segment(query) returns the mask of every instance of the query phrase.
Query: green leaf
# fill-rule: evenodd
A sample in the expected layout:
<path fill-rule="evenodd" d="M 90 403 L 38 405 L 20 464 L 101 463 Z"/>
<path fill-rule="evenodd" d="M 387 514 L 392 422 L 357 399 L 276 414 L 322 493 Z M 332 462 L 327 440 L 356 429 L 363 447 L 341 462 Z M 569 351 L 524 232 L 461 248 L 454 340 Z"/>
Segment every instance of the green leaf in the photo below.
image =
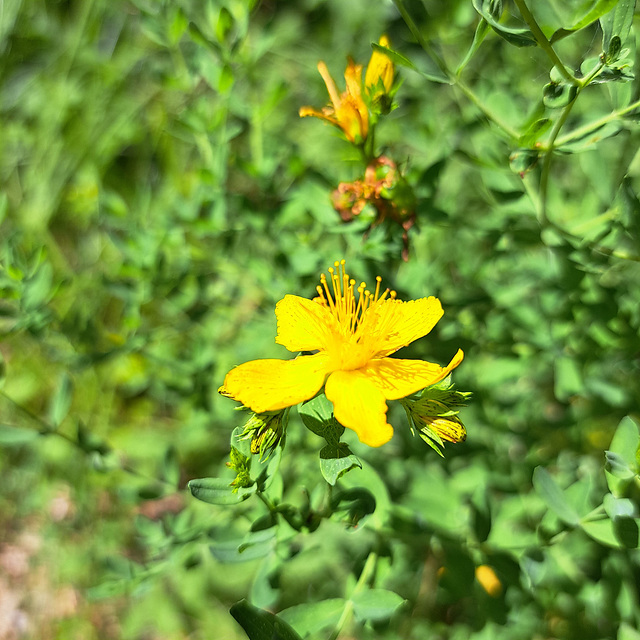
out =
<path fill-rule="evenodd" d="M 231 607 L 230 613 L 243 628 L 250 640 L 303 640 L 292 628 L 292 627 L 279 617 L 267 611 L 256 608 L 250 604 L 246 600 L 242 600 Z"/>
<path fill-rule="evenodd" d="M 616 36 L 620 39 L 620 47 L 626 46 L 629 36 L 633 21 L 636 0 L 618 0 L 614 8 L 605 15 L 600 18 L 600 24 L 603 32 L 602 49 L 605 53 L 610 51 L 612 38 Z"/>
<path fill-rule="evenodd" d="M 545 85 L 543 89 L 543 102 L 546 107 L 551 108 L 562 108 L 564 107 L 574 100 L 577 94 L 577 86 L 575 85 L 562 82 L 560 83 L 552 82 Z"/>
<path fill-rule="evenodd" d="M 176 447 L 172 445 L 167 448 L 162 463 L 161 475 L 164 480 L 176 489 L 180 479 L 180 467 Z"/>
<path fill-rule="evenodd" d="M 329 484 L 333 486 L 339 478 L 353 468 L 362 468 L 361 461 L 351 451 L 347 444 L 341 442 L 337 444 L 328 444 L 322 448 L 319 454 L 320 458 L 320 467 L 322 475 Z"/>
<path fill-rule="evenodd" d="M 619 479 L 629 479 L 635 475 L 635 471 L 621 455 L 611 451 L 605 451 L 605 468 L 607 472 Z"/>
<path fill-rule="evenodd" d="M 615 548 L 637 548 L 638 544 L 638 526 L 640 520 L 631 518 L 625 516 L 615 520 L 607 519 L 602 520 L 582 522 L 581 526 L 584 531 L 595 540 L 604 545 Z"/>
<path fill-rule="evenodd" d="M 7 445 L 7 446 L 24 444 L 34 440 L 41 434 L 37 430 L 13 426 L 12 425 L 0 424 L 0 445 Z"/>
<path fill-rule="evenodd" d="M 345 607 L 346 601 L 341 598 L 333 598 L 318 602 L 298 605 L 286 609 L 278 614 L 278 617 L 290 624 L 302 637 L 315 637 L 316 634 L 329 627 L 335 627 L 339 620 Z"/>
<path fill-rule="evenodd" d="M 251 531 L 242 539 L 227 540 L 222 542 L 216 542 L 210 545 L 210 552 L 217 560 L 223 563 L 231 563 L 246 562 L 267 556 L 274 550 L 277 537 L 277 527 L 272 527 L 256 531 Z"/>
<path fill-rule="evenodd" d="M 430 68 L 419 68 L 408 58 L 402 54 L 393 50 L 382 46 L 377 43 L 373 42 L 372 48 L 388 56 L 395 65 L 404 67 L 416 72 L 431 81 L 444 84 L 451 84 L 451 80 L 428 58 L 423 61 L 423 65 Z"/>
<path fill-rule="evenodd" d="M 189 481 L 188 486 L 193 496 L 199 500 L 210 504 L 223 505 L 230 505 L 242 502 L 252 495 L 256 490 L 256 486 L 238 488 L 234 493 L 234 487 L 230 486 L 229 481 L 221 478 L 204 478 Z"/>
<path fill-rule="evenodd" d="M 571 24 L 563 27 L 554 32 L 550 39 L 551 44 L 585 27 L 596 21 L 613 8 L 619 0 L 598 0 L 584 15 L 581 11 L 578 15 L 573 15 Z"/>
<path fill-rule="evenodd" d="M 533 122 L 519 140 L 519 145 L 522 147 L 532 147 L 540 138 L 552 125 L 552 120 L 549 118 L 542 118 Z"/>
<path fill-rule="evenodd" d="M 310 400 L 302 404 L 298 409 L 300 417 L 307 428 L 317 435 L 323 437 L 327 429 L 327 423 L 334 422 L 333 411 L 333 406 L 323 393 Z"/>
<path fill-rule="evenodd" d="M 636 453 L 640 444 L 640 434 L 638 424 L 629 416 L 625 416 L 619 423 L 610 445 L 610 451 L 617 454 L 626 461 L 630 468 L 636 468 Z"/>
<path fill-rule="evenodd" d="M 585 533 L 598 542 L 603 545 L 615 548 L 620 548 L 620 544 L 613 530 L 613 522 L 609 519 L 603 519 L 605 520 L 591 521 L 587 521 L 580 524 Z"/>
<path fill-rule="evenodd" d="M 613 528 L 614 534 L 622 546 L 628 549 L 634 549 L 638 548 L 639 534 L 638 522 L 634 519 L 628 516 L 619 516 L 613 519 Z"/>
<path fill-rule="evenodd" d="M 224 43 L 230 31 L 234 25 L 234 18 L 227 8 L 223 6 L 220 10 L 215 28 L 215 33 L 216 37 L 220 43 Z"/>
<path fill-rule="evenodd" d="M 533 479 L 533 484 L 536 491 L 550 509 L 564 522 L 575 527 L 580 524 L 580 517 L 578 513 L 567 499 L 563 491 L 560 489 L 551 476 L 543 467 L 539 466 L 534 470 Z"/>
<path fill-rule="evenodd" d="M 564 402 L 583 391 L 584 387 L 581 373 L 575 359 L 565 356 L 561 356 L 555 360 L 555 375 L 554 392 L 557 399 Z"/>
<path fill-rule="evenodd" d="M 510 168 L 513 172 L 518 174 L 522 179 L 530 171 L 534 168 L 538 161 L 539 157 L 539 151 L 532 149 L 515 149 L 510 155 L 509 160 Z"/>
<path fill-rule="evenodd" d="M 456 75 L 460 75 L 465 66 L 468 64 L 479 48 L 490 29 L 491 28 L 488 22 L 483 18 L 481 18 L 476 28 L 472 43 L 464 58 L 456 69 Z"/>
<path fill-rule="evenodd" d="M 314 433 L 324 438 L 330 445 L 337 446 L 344 431 L 344 427 L 337 422 L 333 415 L 333 406 L 323 393 L 310 400 L 299 407 L 299 414 L 302 419 L 304 424 Z"/>
<path fill-rule="evenodd" d="M 394 592 L 382 589 L 370 589 L 355 594 L 351 599 L 355 614 L 360 620 L 367 621 L 375 621 L 384 620 L 390 618 L 397 609 L 405 603 L 404 599 Z"/>
<path fill-rule="evenodd" d="M 638 547 L 639 536 L 638 523 L 634 518 L 637 514 L 637 509 L 633 502 L 627 498 L 618 498 L 610 493 L 605 495 L 603 502 L 606 512 L 613 522 L 613 532 L 617 539 L 624 548 L 634 549 Z"/>
<path fill-rule="evenodd" d="M 628 624 L 623 621 L 618 631 L 617 640 L 640 640 L 640 632 Z"/>
<path fill-rule="evenodd" d="M 510 43 L 518 47 L 537 46 L 537 42 L 531 31 L 525 28 L 510 28 L 498 22 L 502 11 L 502 2 L 496 2 L 496 0 L 473 0 L 473 5 L 476 11 L 482 16 L 498 35 Z"/>
<path fill-rule="evenodd" d="M 50 424 L 54 427 L 58 427 L 67 415 L 70 408 L 73 395 L 73 381 L 67 373 L 63 373 L 55 392 L 51 399 L 48 414 Z"/>
<path fill-rule="evenodd" d="M 258 454 L 253 455 L 251 470 L 251 477 L 256 480 L 256 486 L 260 491 L 264 491 L 270 487 L 274 480 L 282 459 L 282 446 L 278 446 L 269 458 L 261 460 Z"/>
<path fill-rule="evenodd" d="M 566 153 L 573 153 L 582 151 L 590 148 L 602 140 L 615 135 L 619 133 L 624 124 L 620 121 L 609 122 L 602 126 L 590 130 L 582 136 L 576 138 L 569 142 L 559 145 L 556 149 Z"/>
<path fill-rule="evenodd" d="M 391 501 L 386 484 L 380 477 L 373 467 L 363 461 L 361 469 L 345 475 L 340 481 L 339 487 L 352 488 L 353 493 L 360 492 L 361 496 L 360 506 L 366 507 L 366 499 L 363 492 L 364 492 L 373 498 L 375 511 L 365 511 L 364 515 L 373 512 L 373 522 L 378 526 L 385 526 L 390 515 L 391 507 Z"/>

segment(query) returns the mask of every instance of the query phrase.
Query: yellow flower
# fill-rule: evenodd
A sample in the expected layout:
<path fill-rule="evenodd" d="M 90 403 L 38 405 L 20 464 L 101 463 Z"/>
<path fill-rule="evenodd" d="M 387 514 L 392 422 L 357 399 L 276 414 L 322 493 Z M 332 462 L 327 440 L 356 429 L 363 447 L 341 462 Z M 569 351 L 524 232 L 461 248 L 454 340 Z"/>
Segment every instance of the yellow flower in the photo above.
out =
<path fill-rule="evenodd" d="M 476 579 L 480 584 L 486 593 L 491 597 L 496 598 L 500 596 L 502 592 L 502 585 L 493 568 L 487 565 L 481 565 L 475 568 L 475 575 Z"/>
<path fill-rule="evenodd" d="M 375 293 L 368 292 L 364 282 L 355 290 L 355 281 L 346 273 L 344 260 L 329 269 L 330 285 L 323 273 L 317 289 L 319 296 L 312 300 L 288 294 L 275 306 L 279 332 L 275 341 L 293 352 L 314 351 L 313 355 L 301 355 L 292 360 L 267 359 L 251 361 L 236 367 L 227 374 L 222 387 L 225 393 L 258 413 L 280 410 L 312 398 L 324 387 L 326 397 L 333 403 L 335 419 L 342 425 L 355 431 L 362 442 L 371 446 L 379 446 L 391 440 L 393 429 L 386 421 L 387 400 L 398 400 L 441 380 L 462 361 L 463 354 L 460 349 L 446 367 L 418 360 L 398 359 L 388 356 L 429 332 L 444 314 L 440 302 L 435 296 L 406 302 L 396 299 L 395 292 L 387 290 L 381 293 L 381 278 L 377 278 Z"/>
<path fill-rule="evenodd" d="M 319 111 L 309 106 L 300 107 L 299 113 L 300 117 L 312 116 L 320 118 L 341 129 L 345 134 L 348 140 L 357 144 L 364 142 L 368 134 L 369 116 L 367 107 L 362 96 L 362 65 L 356 65 L 353 60 L 349 59 L 345 73 L 346 91 L 339 95 L 335 83 L 328 70 L 326 64 L 322 61 L 318 63 L 318 69 L 325 83 L 332 104 Z"/>
<path fill-rule="evenodd" d="M 390 58 L 386 54 L 374 49 L 370 59 L 365 76 L 365 87 L 367 91 L 371 93 L 373 101 L 382 94 L 388 94 L 392 88 L 394 76 L 394 67 Z M 387 35 L 382 35 L 379 41 L 379 45 L 386 48 L 390 48 L 390 43 Z M 380 80 L 383 87 L 378 87 Z"/>

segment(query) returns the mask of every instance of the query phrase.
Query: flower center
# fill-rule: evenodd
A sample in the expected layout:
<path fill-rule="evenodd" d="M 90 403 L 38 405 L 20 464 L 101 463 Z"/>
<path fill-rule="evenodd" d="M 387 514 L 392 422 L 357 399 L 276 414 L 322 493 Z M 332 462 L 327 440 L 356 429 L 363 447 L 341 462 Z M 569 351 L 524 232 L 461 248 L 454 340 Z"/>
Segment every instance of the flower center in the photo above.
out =
<path fill-rule="evenodd" d="M 328 309 L 337 322 L 331 340 L 326 349 L 332 360 L 332 367 L 336 370 L 350 370 L 362 368 L 375 356 L 382 340 L 391 333 L 396 292 L 386 289 L 381 293 L 381 277 L 376 277 L 376 287 L 373 295 L 366 287 L 366 283 L 362 282 L 355 290 L 356 281 L 350 277 L 345 268 L 345 260 L 334 263 L 335 268 L 329 268 L 331 286 L 323 273 L 320 278 L 321 284 L 317 286 L 318 297 L 314 300 Z"/>

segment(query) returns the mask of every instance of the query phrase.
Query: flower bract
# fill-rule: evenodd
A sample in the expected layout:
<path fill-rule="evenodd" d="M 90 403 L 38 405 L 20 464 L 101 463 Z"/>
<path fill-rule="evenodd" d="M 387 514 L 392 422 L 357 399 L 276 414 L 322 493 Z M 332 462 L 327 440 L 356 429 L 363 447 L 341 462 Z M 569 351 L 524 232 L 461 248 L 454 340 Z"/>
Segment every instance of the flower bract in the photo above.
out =
<path fill-rule="evenodd" d="M 333 403 L 335 419 L 342 425 L 355 431 L 362 442 L 371 446 L 379 446 L 389 441 L 394 430 L 386 421 L 387 401 L 401 399 L 441 380 L 463 360 L 463 354 L 460 349 L 446 367 L 424 361 L 389 357 L 398 350 L 430 332 L 444 313 L 438 298 L 430 297 L 404 302 L 397 299 L 395 292 L 381 289 L 381 277 L 377 278 L 374 292 L 369 291 L 363 281 L 356 289 L 356 281 L 348 275 L 344 260 L 329 269 L 329 279 L 322 273 L 317 297 L 312 300 L 288 294 L 275 306 L 278 326 L 277 342 L 293 352 L 316 352 L 310 355 L 301 355 L 291 360 L 268 359 L 256 360 L 237 366 L 227 374 L 222 388 L 223 393 L 241 402 L 257 413 L 280 410 L 312 398 L 324 387 L 325 395 Z"/>

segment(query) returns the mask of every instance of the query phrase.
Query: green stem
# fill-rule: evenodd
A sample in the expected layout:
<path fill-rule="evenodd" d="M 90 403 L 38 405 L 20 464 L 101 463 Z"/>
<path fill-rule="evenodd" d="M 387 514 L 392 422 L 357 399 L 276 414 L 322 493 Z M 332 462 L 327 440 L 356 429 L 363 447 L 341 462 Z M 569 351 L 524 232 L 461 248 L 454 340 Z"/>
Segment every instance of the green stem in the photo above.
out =
<path fill-rule="evenodd" d="M 556 122 L 552 130 L 543 162 L 541 174 L 539 192 L 540 196 L 539 201 L 539 211 L 540 221 L 543 226 L 551 226 L 555 228 L 556 224 L 550 224 L 547 214 L 548 179 L 555 142 L 561 129 L 564 125 L 578 97 L 578 92 L 574 97 L 564 108 L 562 113 Z"/>
<path fill-rule="evenodd" d="M 256 491 L 256 495 L 258 496 L 268 509 L 270 513 L 273 513 L 277 511 L 276 507 L 266 496 L 263 491 Z"/>
<path fill-rule="evenodd" d="M 575 85 L 581 85 L 580 81 L 576 78 L 567 70 L 538 24 L 535 18 L 527 6 L 524 0 L 515 0 L 516 5 L 539 45 L 544 50 L 555 66 L 568 82 Z"/>
<path fill-rule="evenodd" d="M 582 80 L 576 90 L 574 97 L 564 108 L 560 116 L 554 125 L 547 144 L 542 169 L 540 181 L 540 204 L 539 211 L 541 224 L 554 227 L 557 232 L 561 229 L 554 224 L 550 224 L 547 214 L 548 179 L 549 175 L 551 162 L 559 133 L 566 122 L 575 103 L 582 90 L 600 73 L 604 66 L 604 62 L 602 59 L 591 73 Z"/>
<path fill-rule="evenodd" d="M 60 431 L 38 416 L 25 407 L 19 404 L 3 391 L 0 390 L 0 396 L 13 405 L 14 408 L 38 425 L 38 433 L 43 436 L 58 436 L 83 452 L 87 453 L 78 440 Z M 125 463 L 118 457 L 118 464 L 117 469 L 147 481 L 151 481 L 170 486 L 175 491 L 174 485 L 165 480 L 145 474 Z M 113 448 L 107 443 L 103 444 L 109 451 L 114 452 Z"/>
<path fill-rule="evenodd" d="M 353 608 L 352 597 L 363 590 L 371 580 L 377 563 L 377 554 L 372 551 L 369 554 L 359 578 L 357 582 L 344 606 L 341 616 L 330 637 L 330 640 L 338 640 L 342 629 L 349 621 L 353 614 Z"/>
<path fill-rule="evenodd" d="M 576 129 L 557 140 L 557 147 L 568 143 L 576 139 L 579 139 L 600 128 L 610 122 L 621 118 L 628 113 L 636 109 L 640 108 L 640 99 L 622 109 L 611 112 L 610 114 Z"/>

